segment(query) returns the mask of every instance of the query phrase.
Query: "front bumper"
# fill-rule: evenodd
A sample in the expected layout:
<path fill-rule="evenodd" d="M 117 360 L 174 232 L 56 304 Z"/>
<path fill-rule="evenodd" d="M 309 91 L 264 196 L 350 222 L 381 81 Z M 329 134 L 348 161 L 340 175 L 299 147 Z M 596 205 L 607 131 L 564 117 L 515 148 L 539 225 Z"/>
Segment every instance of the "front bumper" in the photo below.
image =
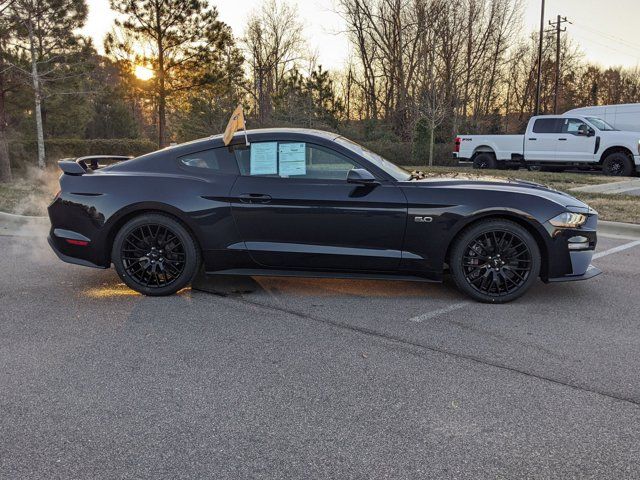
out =
<path fill-rule="evenodd" d="M 551 278 L 548 279 L 547 282 L 562 282 L 577 281 L 586 280 L 594 277 L 601 274 L 602 272 L 600 269 L 590 264 L 584 274 L 578 275 L 569 275 L 561 277 Z"/>
<path fill-rule="evenodd" d="M 640 172 L 640 155 L 634 155 L 634 159 L 635 169 L 639 174 Z"/>
<path fill-rule="evenodd" d="M 544 225 L 551 237 L 551 241 L 547 244 L 548 252 L 548 267 L 541 277 L 544 282 L 556 282 L 585 280 L 599 275 L 602 271 L 591 264 L 597 243 L 597 214 L 585 212 L 588 220 L 579 228 L 556 228 L 548 222 Z"/>

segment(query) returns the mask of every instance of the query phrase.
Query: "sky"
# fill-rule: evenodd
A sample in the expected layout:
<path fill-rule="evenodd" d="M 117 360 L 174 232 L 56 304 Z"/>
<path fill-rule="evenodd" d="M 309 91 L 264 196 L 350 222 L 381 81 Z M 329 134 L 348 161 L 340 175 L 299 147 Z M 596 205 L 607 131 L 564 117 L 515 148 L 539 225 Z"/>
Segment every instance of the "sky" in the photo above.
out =
<path fill-rule="evenodd" d="M 584 52 L 587 60 L 606 66 L 621 66 L 634 67 L 640 65 L 640 39 L 637 32 L 640 15 L 640 0 L 546 0 L 545 15 L 545 24 L 560 14 L 573 23 L 566 26 L 569 34 Z M 342 19 L 336 12 L 335 0 L 287 0 L 296 5 L 303 24 L 310 49 L 318 53 L 319 62 L 327 69 L 341 69 L 352 51 L 344 31 L 345 27 Z M 249 13 L 259 8 L 263 0 L 210 0 L 218 9 L 220 19 L 231 26 L 236 37 L 241 37 Z M 82 32 L 93 37 L 96 46 L 101 52 L 104 35 L 110 30 L 115 14 L 110 10 L 108 0 L 89 0 L 89 19 Z M 523 19 L 526 33 L 539 30 L 541 0 L 524 0 Z"/>

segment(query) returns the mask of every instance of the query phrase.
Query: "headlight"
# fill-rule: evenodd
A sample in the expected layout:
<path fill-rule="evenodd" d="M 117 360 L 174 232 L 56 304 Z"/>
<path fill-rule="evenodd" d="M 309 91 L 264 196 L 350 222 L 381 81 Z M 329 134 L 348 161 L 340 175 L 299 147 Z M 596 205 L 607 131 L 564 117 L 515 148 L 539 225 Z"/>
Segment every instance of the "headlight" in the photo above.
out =
<path fill-rule="evenodd" d="M 548 221 L 555 227 L 570 228 L 575 228 L 579 227 L 585 223 L 587 218 L 585 215 L 579 213 L 569 212 L 565 212 L 559 215 Z"/>

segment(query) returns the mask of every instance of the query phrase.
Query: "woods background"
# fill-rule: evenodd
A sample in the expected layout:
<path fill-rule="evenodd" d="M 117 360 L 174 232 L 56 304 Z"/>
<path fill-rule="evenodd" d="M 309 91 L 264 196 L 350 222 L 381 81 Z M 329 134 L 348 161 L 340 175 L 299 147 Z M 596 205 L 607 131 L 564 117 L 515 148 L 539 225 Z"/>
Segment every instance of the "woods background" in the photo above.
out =
<path fill-rule="evenodd" d="M 235 104 L 243 102 L 249 127 L 294 126 L 338 131 L 401 164 L 448 163 L 455 133 L 514 133 L 520 131 L 534 110 L 537 62 L 537 32 L 524 32 L 520 0 L 335 0 L 335 8 L 345 20 L 353 54 L 341 71 L 328 71 L 317 61 L 317 48 L 305 36 L 305 28 L 296 11 L 286 0 L 266 0 L 258 10 L 248 13 L 244 32 L 235 32 L 218 18 L 215 2 L 196 0 L 111 0 L 111 8 L 120 14 L 104 43 L 103 56 L 89 38 L 76 33 L 88 18 L 86 0 L 0 0 L 0 181 L 29 165 L 45 166 L 65 156 L 92 154 L 139 154 L 170 144 L 222 132 Z M 640 72 L 636 69 L 606 68 L 588 62 L 579 46 L 571 40 L 570 31 L 561 38 L 559 112 L 580 106 L 640 102 Z M 546 34 L 543 46 L 541 112 L 553 111 L 556 61 L 555 36 Z"/>

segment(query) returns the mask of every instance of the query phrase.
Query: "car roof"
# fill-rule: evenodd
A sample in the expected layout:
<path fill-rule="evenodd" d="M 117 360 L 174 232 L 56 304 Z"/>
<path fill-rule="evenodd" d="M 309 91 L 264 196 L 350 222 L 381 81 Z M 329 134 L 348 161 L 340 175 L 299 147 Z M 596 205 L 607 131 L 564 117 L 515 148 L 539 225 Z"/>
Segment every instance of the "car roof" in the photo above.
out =
<path fill-rule="evenodd" d="M 118 164 L 114 164 L 110 169 L 116 171 L 137 170 L 146 166 L 148 162 L 153 162 L 154 168 L 163 168 L 157 162 L 165 158 L 171 158 L 211 148 L 218 148 L 224 146 L 223 139 L 223 134 L 218 134 L 202 138 L 179 144 L 166 147 Z M 288 137 L 299 138 L 315 138 L 332 141 L 339 137 L 338 133 L 314 129 L 300 128 L 264 128 L 260 129 L 249 129 L 246 133 L 250 141 L 268 140 L 270 136 L 277 140 Z M 240 131 L 235 133 L 230 145 L 245 144 L 245 131 Z"/>
<path fill-rule="evenodd" d="M 292 134 L 296 136 L 308 136 L 319 137 L 328 140 L 334 140 L 341 135 L 337 133 L 314 129 L 300 128 L 263 128 L 261 129 L 250 129 L 246 131 L 247 137 L 276 135 L 281 136 L 281 135 Z M 162 151 L 195 147 L 200 145 L 210 147 L 212 141 L 216 147 L 218 142 L 222 143 L 223 134 L 218 134 L 198 139 L 164 148 Z M 244 139 L 245 131 L 240 131 L 235 133 L 231 144 L 243 143 Z"/>

